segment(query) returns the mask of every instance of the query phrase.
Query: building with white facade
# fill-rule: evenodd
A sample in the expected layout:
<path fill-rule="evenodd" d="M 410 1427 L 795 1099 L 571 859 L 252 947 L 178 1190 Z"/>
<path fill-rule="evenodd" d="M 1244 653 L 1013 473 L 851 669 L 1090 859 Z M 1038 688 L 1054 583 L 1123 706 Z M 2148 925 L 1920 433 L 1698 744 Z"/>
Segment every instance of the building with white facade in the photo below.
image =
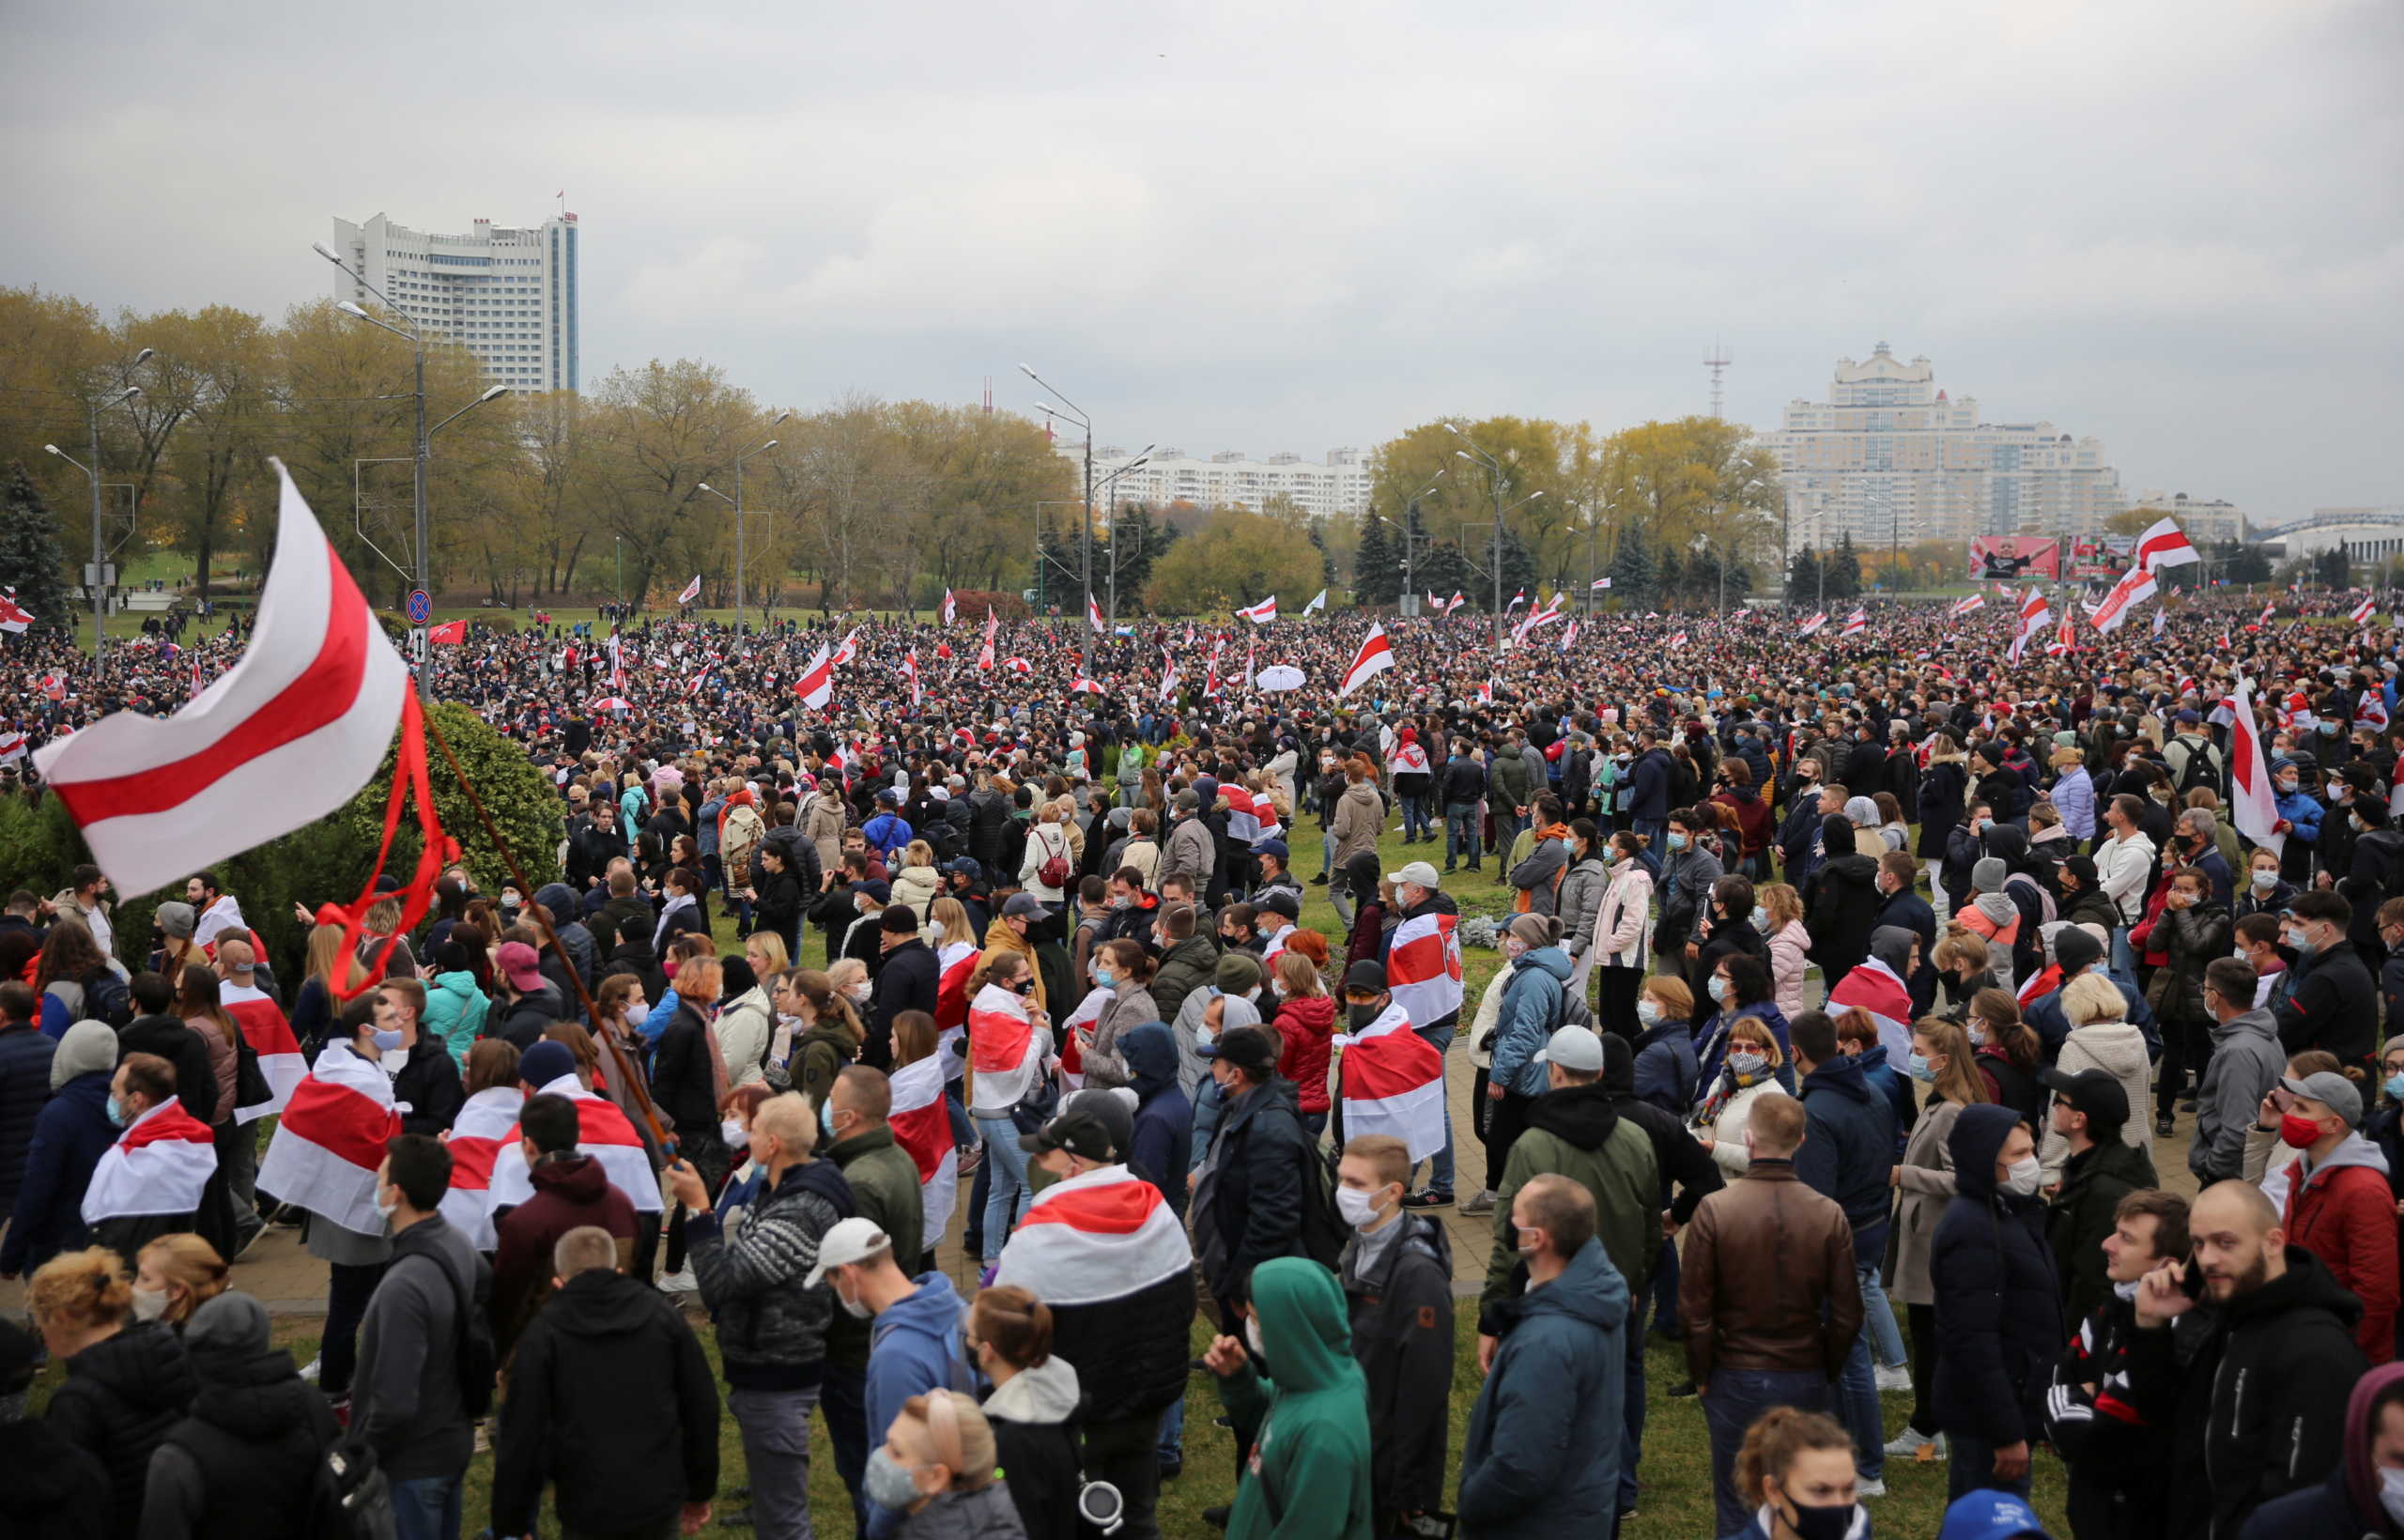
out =
<path fill-rule="evenodd" d="M 2133 509 L 2152 509 L 2169 513 L 2191 541 L 2198 545 L 2241 542 L 2246 538 L 2247 521 L 2243 512 L 2225 500 L 2205 500 L 2191 498 L 2188 494 L 2146 490 L 2132 495 L 2127 505 Z"/>
<path fill-rule="evenodd" d="M 1857 543 L 1880 545 L 2026 531 L 2063 536 L 2092 533 L 2127 504 L 2100 441 L 2061 433 L 2052 424 L 1984 422 L 1975 397 L 1953 398 L 1936 384 L 1929 359 L 1896 360 L 1883 340 L 1866 362 L 1840 359 L 1826 401 L 1794 400 L 1784 410 L 1782 428 L 1759 439 L 1778 458 L 1788 495 L 1789 544 L 1825 546 L 1848 531 Z"/>
<path fill-rule="evenodd" d="M 2258 533 L 2273 561 L 2291 561 L 2319 555 L 2341 547 L 2351 563 L 2385 563 L 2404 555 L 2404 504 L 2319 507 L 2307 517 Z"/>
<path fill-rule="evenodd" d="M 1232 450 L 1199 459 L 1178 448 L 1156 448 L 1141 466 L 1119 476 L 1102 492 L 1104 479 L 1124 469 L 1138 456 L 1117 446 L 1097 446 L 1094 466 L 1097 504 L 1142 502 L 1157 508 L 1182 501 L 1201 507 L 1236 506 L 1257 510 L 1271 497 L 1284 495 L 1313 518 L 1366 511 L 1371 496 L 1365 452 L 1350 448 L 1332 449 L 1319 463 L 1286 452 L 1256 461 Z M 1056 445 L 1060 454 L 1083 465 L 1083 442 L 1062 440 Z"/>
<path fill-rule="evenodd" d="M 576 391 L 579 386 L 578 216 L 568 212 L 529 227 L 498 226 L 480 218 L 465 235 L 431 234 L 397 224 L 380 213 L 362 224 L 334 219 L 332 250 L 423 329 L 461 344 L 476 358 L 487 378 L 523 392 Z M 373 310 L 379 300 L 347 272 L 336 271 L 334 297 Z"/>

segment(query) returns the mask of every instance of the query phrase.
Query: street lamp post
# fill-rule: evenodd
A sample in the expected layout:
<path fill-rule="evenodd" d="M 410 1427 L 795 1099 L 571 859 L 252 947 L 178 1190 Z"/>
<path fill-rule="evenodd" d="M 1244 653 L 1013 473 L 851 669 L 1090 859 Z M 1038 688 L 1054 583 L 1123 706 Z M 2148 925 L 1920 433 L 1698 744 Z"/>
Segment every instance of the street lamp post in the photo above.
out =
<path fill-rule="evenodd" d="M 1085 437 L 1083 525 L 1081 535 L 1082 589 L 1088 598 L 1091 594 L 1091 531 L 1094 487 L 1093 452 L 1094 444 L 1093 428 L 1088 415 L 1067 397 L 1046 382 L 1028 365 L 1022 363 L 1018 368 L 1030 379 L 1059 400 L 1058 415 L 1067 417 L 1083 430 Z M 1110 620 L 1115 625 L 1115 591 L 1114 587 Z M 1040 402 L 1038 409 L 1049 412 L 1056 409 Z"/>
<path fill-rule="evenodd" d="M 1397 600 L 1398 614 L 1416 615 L 1417 608 L 1413 558 L 1413 540 L 1412 526 L 1417 517 L 1421 500 L 1433 494 L 1449 470 L 1449 466 L 1439 469 L 1425 488 L 1407 500 L 1400 522 L 1404 546 L 1402 562 L 1403 590 Z"/>
<path fill-rule="evenodd" d="M 107 556 L 103 520 L 99 418 L 102 409 L 131 401 L 142 393 L 139 385 L 128 385 L 114 395 L 88 403 L 87 417 L 90 464 L 76 461 L 54 444 L 45 444 L 46 451 L 85 471 L 89 482 L 92 554 L 86 576 L 92 597 L 94 627 L 93 670 L 98 676 L 103 653 L 107 584 L 105 567 Z M 146 346 L 138 353 L 128 369 L 138 366 L 154 355 Z"/>
<path fill-rule="evenodd" d="M 745 512 L 743 499 L 743 462 L 747 456 L 778 447 L 778 440 L 774 437 L 734 455 L 735 491 L 732 499 L 737 525 L 737 562 L 735 606 L 738 633 L 743 625 L 747 592 L 746 579 L 747 544 Z M 791 412 L 781 412 L 769 425 L 773 429 L 790 419 Z"/>
<path fill-rule="evenodd" d="M 1493 613 L 1493 641 L 1498 652 L 1501 648 L 1503 618 L 1502 606 L 1502 544 L 1504 509 L 1502 499 L 1502 466 L 1497 458 L 1479 445 L 1456 424 L 1446 422 L 1445 426 L 1468 445 L 1469 449 L 1456 452 L 1457 456 L 1485 466 L 1488 472 L 1490 493 L 1494 508 L 1492 574 L 1494 588 Z"/>

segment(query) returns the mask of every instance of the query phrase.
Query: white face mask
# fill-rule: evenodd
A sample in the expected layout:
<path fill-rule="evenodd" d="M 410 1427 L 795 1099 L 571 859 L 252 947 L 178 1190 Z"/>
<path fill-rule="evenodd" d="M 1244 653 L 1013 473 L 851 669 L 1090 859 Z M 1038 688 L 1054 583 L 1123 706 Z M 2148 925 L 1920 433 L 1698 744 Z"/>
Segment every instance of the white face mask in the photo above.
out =
<path fill-rule="evenodd" d="M 2380 1472 L 2381 1486 L 2381 1502 L 2391 1520 L 2399 1525 L 2404 1525 L 2404 1470 L 2382 1468 Z"/>
<path fill-rule="evenodd" d="M 400 1204 L 397 1196 L 389 1202 L 384 1200 L 379 1190 L 375 1207 L 381 1226 L 388 1230 Z"/>
<path fill-rule="evenodd" d="M 721 1123 L 721 1133 L 723 1142 L 730 1149 L 742 1148 L 747 1151 L 748 1136 L 739 1119 L 730 1118 Z"/>
<path fill-rule="evenodd" d="M 163 1288 L 152 1290 L 135 1287 L 132 1292 L 132 1310 L 136 1318 L 143 1321 L 154 1321 L 163 1317 L 169 1305 L 169 1292 Z"/>
<path fill-rule="evenodd" d="M 2036 1194 L 2042 1178 L 2042 1171 L 2040 1160 L 2033 1154 L 2011 1163 L 2001 1186 L 2004 1192 L 2012 1195 L 2026 1196 Z"/>
<path fill-rule="evenodd" d="M 1246 1317 L 1245 1330 L 1245 1340 L 1256 1360 L 1265 1360 L 1266 1354 L 1261 1337 L 1258 1317 L 1254 1315 Z"/>
<path fill-rule="evenodd" d="M 1377 1222 L 1382 1209 L 1372 1194 L 1353 1189 L 1340 1187 L 1335 1190 L 1334 1198 L 1340 1214 L 1348 1224 L 1356 1229 L 1367 1229 Z"/>

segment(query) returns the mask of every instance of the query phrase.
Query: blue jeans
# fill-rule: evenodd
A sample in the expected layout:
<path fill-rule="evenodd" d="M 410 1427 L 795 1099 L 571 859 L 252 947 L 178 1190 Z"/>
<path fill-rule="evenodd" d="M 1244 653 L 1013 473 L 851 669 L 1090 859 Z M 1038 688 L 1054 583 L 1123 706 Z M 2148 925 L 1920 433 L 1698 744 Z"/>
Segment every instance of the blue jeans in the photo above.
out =
<path fill-rule="evenodd" d="M 1406 841 L 1426 837 L 1431 833 L 1430 798 L 1425 792 L 1416 792 L 1401 795 L 1400 806 Z"/>
<path fill-rule="evenodd" d="M 2009 1491 L 2026 1500 L 2030 1494 L 2030 1478 L 2026 1473 L 2016 1482 L 2006 1483 L 1996 1476 L 1993 1467 L 1996 1445 L 1974 1435 L 1955 1432 L 1949 1433 L 1948 1502 L 1980 1488 Z"/>
<path fill-rule="evenodd" d="M 1013 1225 L 1025 1215 L 1033 1196 L 1027 1182 L 1027 1155 L 1019 1146 L 1019 1130 L 1011 1117 L 979 1115 L 974 1120 L 986 1147 L 985 1163 L 992 1167 L 981 1233 L 981 1261 L 988 1265 L 996 1262 Z"/>
<path fill-rule="evenodd" d="M 1647 842 L 1638 856 L 1657 881 L 1661 871 L 1661 860 L 1666 852 L 1667 818 L 1657 819 L 1630 819 L 1632 831 L 1646 838 Z"/>
<path fill-rule="evenodd" d="M 1446 831 L 1445 853 L 1445 869 L 1450 871 L 1465 855 L 1469 870 L 1478 870 L 1480 861 L 1476 804 L 1448 804 L 1445 812 Z"/>
<path fill-rule="evenodd" d="M 395 1540 L 458 1540 L 462 1519 L 463 1477 L 459 1472 L 445 1476 L 416 1477 L 391 1482 Z"/>
<path fill-rule="evenodd" d="M 2115 926 L 2112 932 L 2109 958 L 2111 971 L 2133 979 L 2137 973 L 2137 960 L 2130 945 L 2128 925 Z"/>
<path fill-rule="evenodd" d="M 1163 1410 L 1156 1452 L 1157 1459 L 1163 1465 L 1173 1462 L 1181 1463 L 1182 1436 L 1184 1428 L 1184 1403 L 1181 1396 Z"/>
<path fill-rule="evenodd" d="M 1638 1473 L 1645 1421 L 1644 1300 L 1641 1297 L 1634 1301 L 1623 1332 L 1625 1369 L 1622 1443 L 1617 1491 L 1617 1509 L 1623 1513 L 1637 1508 L 1640 1495 Z"/>
<path fill-rule="evenodd" d="M 1826 1411 L 1829 1399 L 1829 1382 L 1821 1375 L 1807 1372 L 1715 1368 L 1703 1389 L 1703 1405 L 1708 1428 L 1718 1533 L 1734 1534 L 1742 1532 L 1751 1520 L 1757 1500 L 1751 1493 L 1740 1500 L 1733 1482 L 1735 1459 L 1748 1429 L 1762 1413 L 1780 1405 L 1811 1411 Z"/>
<path fill-rule="evenodd" d="M 1455 1184 L 1455 1147 L 1448 1095 L 1444 1101 L 1444 1144 L 1430 1163 L 1430 1186 L 1442 1192 L 1452 1192 Z M 1456 1034 L 1455 1026 L 1418 1028 L 1418 1035 L 1436 1048 L 1441 1056 L 1445 1054 Z M 1500 1177 L 1500 1172 L 1489 1174 L 1489 1183 Z"/>
<path fill-rule="evenodd" d="M 850 1497 L 854 1511 L 855 1533 L 866 1533 L 867 1507 L 862 1486 L 869 1446 L 865 1395 L 865 1371 L 861 1368 L 844 1368 L 828 1363 L 821 1383 L 819 1408 L 824 1419 L 836 1470 Z"/>
<path fill-rule="evenodd" d="M 1835 1413 L 1857 1441 L 1857 1474 L 1864 1481 L 1883 1480 L 1884 1448 L 1883 1414 L 1875 1386 L 1871 1342 L 1872 1333 L 1866 1325 L 1857 1334 L 1837 1383 Z M 1857 1231 L 1857 1255 L 1884 1255 L 1883 1224 L 1874 1236 L 1878 1246 L 1871 1248 L 1872 1232 Z M 1857 1265 L 1857 1276 L 1866 1312 L 1872 1269 Z"/>
<path fill-rule="evenodd" d="M 1322 838 L 1322 867 L 1320 876 L 1332 878 L 1334 871 L 1333 856 L 1337 841 L 1331 828 L 1324 831 Z"/>
<path fill-rule="evenodd" d="M 1859 1268 L 1864 1305 L 1863 1332 L 1872 1337 L 1874 1360 L 1879 1366 L 1895 1367 L 1907 1366 L 1909 1360 L 1892 1305 L 1884 1289 L 1879 1267 Z"/>

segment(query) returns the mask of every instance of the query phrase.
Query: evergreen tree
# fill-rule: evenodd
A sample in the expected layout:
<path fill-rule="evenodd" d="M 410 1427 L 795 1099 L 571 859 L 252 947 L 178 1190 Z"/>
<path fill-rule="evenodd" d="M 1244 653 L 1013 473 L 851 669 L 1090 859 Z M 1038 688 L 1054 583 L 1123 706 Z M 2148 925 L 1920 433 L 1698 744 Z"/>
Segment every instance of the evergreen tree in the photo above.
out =
<path fill-rule="evenodd" d="M 1631 527 L 1624 531 L 1608 571 L 1613 584 L 1609 593 L 1625 606 L 1632 608 L 1643 606 L 1652 600 L 1657 584 L 1655 564 L 1641 530 Z"/>
<path fill-rule="evenodd" d="M 1328 549 L 1318 524 L 1314 521 L 1305 530 L 1310 543 L 1320 554 L 1322 588 L 1333 588 L 1335 580 L 1335 564 L 1332 554 Z"/>
<path fill-rule="evenodd" d="M 1125 608 L 1129 595 L 1140 595 L 1148 585 L 1155 562 L 1165 544 L 1147 504 L 1129 503 L 1120 510 L 1109 549 L 1116 559 L 1117 584 Z M 1102 554 L 1097 551 L 1097 563 L 1102 562 Z M 1098 585 L 1106 587 L 1098 577 Z"/>
<path fill-rule="evenodd" d="M 1812 546 L 1807 543 L 1794 557 L 1787 578 L 1786 595 L 1790 604 L 1814 604 L 1818 601 L 1821 572 L 1821 559 Z"/>
<path fill-rule="evenodd" d="M 1440 602 L 1446 600 L 1456 591 L 1473 598 L 1479 580 L 1457 547 L 1451 541 L 1439 541 L 1415 553 L 1415 585 L 1425 593 L 1434 593 Z"/>
<path fill-rule="evenodd" d="M 1826 593 L 1829 600 L 1856 600 L 1861 593 L 1861 572 L 1858 556 L 1849 531 L 1842 535 L 1838 546 L 1830 555 L 1826 576 Z"/>
<path fill-rule="evenodd" d="M 1043 607 L 1061 614 L 1082 616 L 1086 606 L 1083 584 L 1083 549 L 1079 543 L 1055 531 L 1044 531 L 1040 544 L 1042 557 L 1038 581 L 1029 585 L 1039 590 Z M 1096 551 L 1097 583 L 1103 567 L 1104 552 Z"/>
<path fill-rule="evenodd" d="M 1354 559 L 1353 589 L 1357 601 L 1379 605 L 1395 603 L 1401 591 L 1402 581 L 1397 553 L 1391 536 L 1389 522 L 1374 512 L 1364 515 L 1362 532 Z"/>
<path fill-rule="evenodd" d="M 69 582 L 67 564 L 54 518 L 22 463 L 14 463 L 0 489 L 0 588 L 14 587 L 16 603 L 36 617 L 28 635 L 50 631 L 72 631 L 75 590 Z"/>
<path fill-rule="evenodd" d="M 1515 594 L 1525 592 L 1532 607 L 1536 601 L 1537 575 L 1533 557 L 1515 531 L 1506 528 L 1502 545 L 1501 562 L 1502 602 L 1507 607 Z"/>
<path fill-rule="evenodd" d="M 2271 566 L 2259 547 L 2237 542 L 2229 542 L 2213 548 L 2210 563 L 2216 577 L 2230 584 L 2245 584 L 2269 582 L 2272 576 Z"/>
<path fill-rule="evenodd" d="M 1682 607 L 1686 597 L 1685 588 L 1688 576 L 1679 553 L 1673 548 L 1664 548 L 1657 557 L 1650 602 L 1657 608 L 1668 609 Z"/>

